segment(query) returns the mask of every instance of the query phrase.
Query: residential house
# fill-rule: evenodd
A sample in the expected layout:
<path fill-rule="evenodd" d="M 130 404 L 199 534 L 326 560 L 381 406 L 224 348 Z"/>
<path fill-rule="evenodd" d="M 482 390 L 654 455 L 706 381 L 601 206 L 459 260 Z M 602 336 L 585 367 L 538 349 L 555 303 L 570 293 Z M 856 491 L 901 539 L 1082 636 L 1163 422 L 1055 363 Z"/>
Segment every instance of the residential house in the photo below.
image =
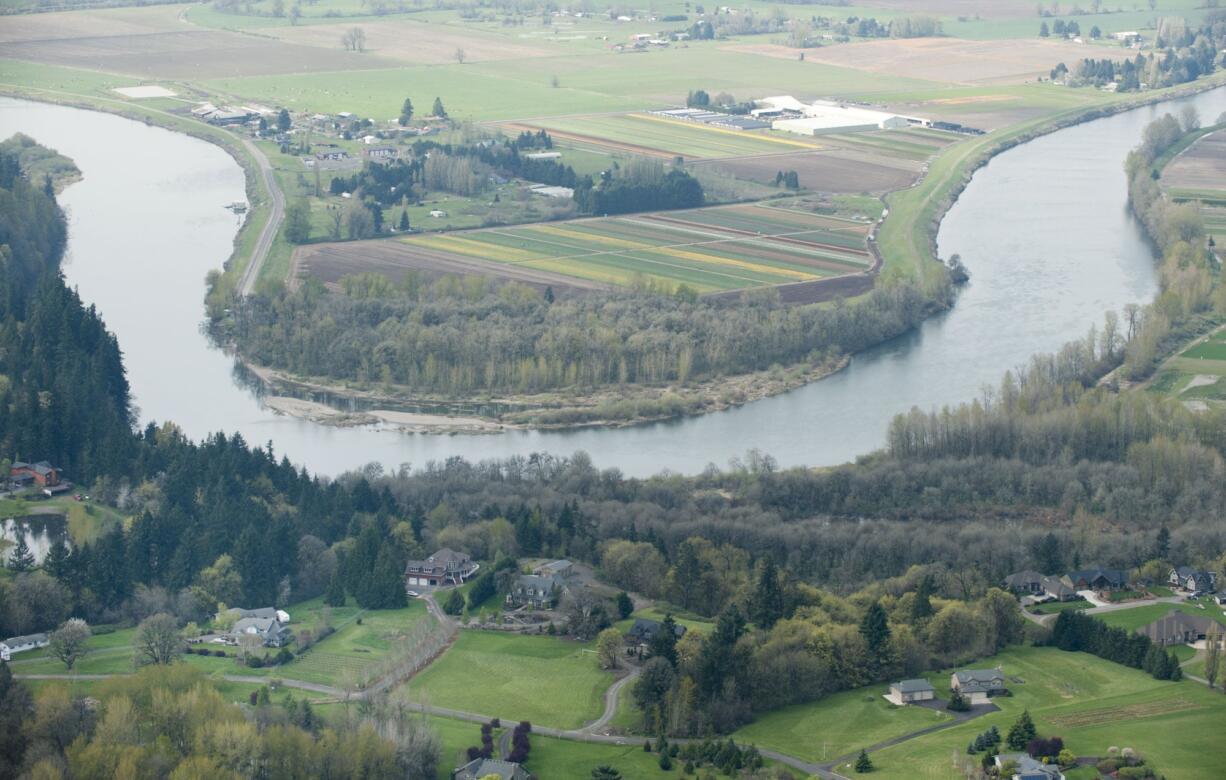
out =
<path fill-rule="evenodd" d="M 1202 571 L 1190 566 L 1180 566 L 1170 570 L 1168 577 L 1168 582 L 1172 588 L 1176 588 L 1190 592 L 1213 592 L 1216 588 L 1216 573 Z"/>
<path fill-rule="evenodd" d="M 316 147 L 315 154 L 316 159 L 322 161 L 337 161 L 349 158 L 349 155 L 347 151 L 338 147 Z"/>
<path fill-rule="evenodd" d="M 955 672 L 951 677 L 951 690 L 957 691 L 972 705 L 988 703 L 990 696 L 1006 693 L 1005 676 L 1001 668 L 993 669 L 965 670 Z"/>
<path fill-rule="evenodd" d="M 519 575 L 515 581 L 510 592 L 506 595 L 506 603 L 513 607 L 528 606 L 537 609 L 551 609 L 556 605 L 565 589 L 565 583 L 562 578 L 554 576 L 543 576 L 535 575 Z"/>
<path fill-rule="evenodd" d="M 442 587 L 462 585 L 480 567 L 466 554 L 443 547 L 425 560 L 411 560 L 407 562 L 405 571 L 406 587 L 412 589 Z"/>
<path fill-rule="evenodd" d="M 641 618 L 636 618 L 634 623 L 625 636 L 625 644 L 632 646 L 636 646 L 645 650 L 650 644 L 663 624 L 659 621 Z M 677 639 L 683 637 L 687 630 L 685 626 L 680 624 L 675 624 L 674 629 Z"/>
<path fill-rule="evenodd" d="M 1005 588 L 1015 593 L 1031 596 L 1039 600 L 1045 600 L 1052 599 L 1062 601 L 1073 600 L 1077 598 L 1076 590 L 1065 583 L 1058 577 L 1043 575 L 1035 571 L 1029 570 L 1009 575 L 1004 581 Z"/>
<path fill-rule="evenodd" d="M 573 563 L 567 560 L 556 560 L 537 566 L 533 571 L 534 574 L 544 577 L 558 577 L 564 579 L 568 579 L 573 575 L 574 571 Z"/>
<path fill-rule="evenodd" d="M 1123 590 L 1128 586 L 1129 578 L 1126 571 L 1100 568 L 1090 568 L 1071 572 L 1064 577 L 1065 584 L 1076 590 L 1110 591 Z"/>
<path fill-rule="evenodd" d="M 292 633 L 288 626 L 281 623 L 275 618 L 242 618 L 237 620 L 227 636 L 231 644 L 241 645 L 243 636 L 257 636 L 265 647 L 281 647 L 287 644 L 292 637 Z"/>
<path fill-rule="evenodd" d="M 271 607 L 248 609 L 235 607 L 227 610 L 227 614 L 232 615 L 236 620 L 246 618 L 273 619 L 282 624 L 290 624 L 290 617 L 287 612 Z"/>
<path fill-rule="evenodd" d="M 932 685 L 925 679 L 910 679 L 890 684 L 890 692 L 885 698 L 897 705 L 902 705 L 920 701 L 926 701 L 935 699 L 935 691 Z"/>
<path fill-rule="evenodd" d="M 1057 764 L 1045 764 L 1024 753 L 1004 753 L 994 757 L 995 766 L 998 770 L 1011 761 L 1016 768 L 1011 776 L 1012 780 L 1065 780 L 1065 776 Z"/>
<path fill-rule="evenodd" d="M 1210 617 L 1188 614 L 1177 609 L 1173 609 L 1163 617 L 1137 629 L 1137 633 L 1147 636 L 1158 646 L 1191 644 L 1206 638 L 1207 633 L 1215 627 L 1216 623 Z"/>
<path fill-rule="evenodd" d="M 429 216 L 432 218 L 446 218 L 448 215 L 446 211 L 438 209 L 434 209 L 429 212 Z"/>
<path fill-rule="evenodd" d="M 50 643 L 46 633 L 38 633 L 36 634 L 12 637 L 0 642 L 0 660 L 9 661 L 14 654 L 44 647 Z"/>
<path fill-rule="evenodd" d="M 17 461 L 12 464 L 10 470 L 10 479 L 15 486 L 22 486 L 35 485 L 39 487 L 51 487 L 59 485 L 61 481 L 60 470 L 47 461 L 42 461 L 35 463 L 30 463 Z"/>
<path fill-rule="evenodd" d="M 452 780 L 485 780 L 491 777 L 498 778 L 498 780 L 529 780 L 532 775 L 519 764 L 512 762 L 493 759 L 478 758 L 452 771 Z"/>
<path fill-rule="evenodd" d="M 390 161 L 399 158 L 399 149 L 393 146 L 371 146 L 362 150 L 363 157 L 369 160 L 379 162 Z"/>

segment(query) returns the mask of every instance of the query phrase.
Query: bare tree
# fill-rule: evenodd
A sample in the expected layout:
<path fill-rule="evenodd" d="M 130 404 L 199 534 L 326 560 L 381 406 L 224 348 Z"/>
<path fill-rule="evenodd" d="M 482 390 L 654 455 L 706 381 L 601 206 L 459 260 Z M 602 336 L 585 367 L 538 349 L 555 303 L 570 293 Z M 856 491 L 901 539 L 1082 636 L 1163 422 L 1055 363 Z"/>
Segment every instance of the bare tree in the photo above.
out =
<path fill-rule="evenodd" d="M 91 634 L 91 630 L 85 621 L 77 618 L 72 618 L 67 621 L 57 630 L 52 633 L 49 638 L 49 653 L 64 663 L 67 669 L 71 671 L 78 660 L 90 651 L 86 645 Z"/>
<path fill-rule="evenodd" d="M 459 64 L 464 64 L 466 57 L 466 53 L 463 48 L 457 48 L 454 53 L 454 57 Z"/>
<path fill-rule="evenodd" d="M 343 47 L 347 50 L 358 52 L 363 52 L 365 48 L 366 37 L 363 29 L 358 27 L 353 27 L 344 32 L 341 39 Z"/>
<path fill-rule="evenodd" d="M 183 643 L 176 620 L 171 614 L 159 613 L 148 618 L 139 625 L 135 637 L 136 661 L 138 665 L 159 664 L 169 664 L 179 657 Z"/>

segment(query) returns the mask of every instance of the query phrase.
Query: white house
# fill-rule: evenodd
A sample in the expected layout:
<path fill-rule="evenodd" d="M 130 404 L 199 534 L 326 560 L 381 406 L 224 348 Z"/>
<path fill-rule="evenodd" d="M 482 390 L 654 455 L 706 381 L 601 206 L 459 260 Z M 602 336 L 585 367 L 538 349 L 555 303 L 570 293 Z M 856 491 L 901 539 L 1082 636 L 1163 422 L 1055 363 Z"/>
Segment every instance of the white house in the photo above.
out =
<path fill-rule="evenodd" d="M 14 654 L 44 647 L 49 644 L 48 636 L 43 633 L 13 637 L 0 642 L 0 660 L 9 661 Z"/>

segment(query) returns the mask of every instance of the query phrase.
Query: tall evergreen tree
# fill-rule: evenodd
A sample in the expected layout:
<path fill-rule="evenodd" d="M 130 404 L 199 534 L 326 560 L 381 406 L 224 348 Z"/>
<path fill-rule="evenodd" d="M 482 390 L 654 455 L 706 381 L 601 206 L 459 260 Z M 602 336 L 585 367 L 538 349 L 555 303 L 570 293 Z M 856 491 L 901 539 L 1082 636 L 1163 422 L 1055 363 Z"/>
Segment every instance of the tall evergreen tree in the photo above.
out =
<path fill-rule="evenodd" d="M 345 605 L 346 597 L 344 585 L 339 572 L 335 572 L 331 578 L 324 596 L 324 600 L 325 604 L 335 607 L 340 607 Z"/>
<path fill-rule="evenodd" d="M 785 596 L 779 580 L 778 571 L 771 556 L 765 556 L 759 562 L 757 569 L 754 590 L 750 600 L 749 613 L 750 620 L 761 629 L 768 630 L 785 614 Z"/>
<path fill-rule="evenodd" d="M 869 674 L 874 679 L 879 679 L 892 665 L 891 631 L 888 625 L 888 616 L 878 600 L 870 606 L 861 622 L 859 629 L 866 643 L 870 664 Z"/>
<path fill-rule="evenodd" d="M 668 661 L 670 665 L 675 667 L 677 663 L 676 640 L 676 623 L 671 614 L 666 614 L 665 618 L 661 623 L 659 629 L 655 632 L 649 645 L 649 657 L 661 657 Z"/>
<path fill-rule="evenodd" d="M 19 572 L 29 571 L 35 564 L 35 558 L 28 546 L 25 533 L 19 530 L 16 542 L 10 555 L 8 564 L 10 569 Z"/>
<path fill-rule="evenodd" d="M 1035 738 L 1037 734 L 1035 725 L 1027 709 L 1023 712 L 1011 727 L 1006 737 L 1006 744 L 1011 751 L 1021 751 L 1025 750 L 1029 742 Z"/>

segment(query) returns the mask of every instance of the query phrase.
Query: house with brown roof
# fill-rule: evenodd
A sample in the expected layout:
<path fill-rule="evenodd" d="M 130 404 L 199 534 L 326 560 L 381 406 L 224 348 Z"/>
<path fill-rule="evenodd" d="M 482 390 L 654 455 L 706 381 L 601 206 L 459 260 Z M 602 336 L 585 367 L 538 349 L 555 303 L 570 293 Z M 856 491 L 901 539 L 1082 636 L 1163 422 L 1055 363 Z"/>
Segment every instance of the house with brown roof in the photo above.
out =
<path fill-rule="evenodd" d="M 480 567 L 467 554 L 446 548 L 442 548 L 424 560 L 411 560 L 407 562 L 404 575 L 407 589 L 414 590 L 462 585 Z"/>
<path fill-rule="evenodd" d="M 10 470 L 10 479 L 14 485 L 19 485 L 23 486 L 34 485 L 45 488 L 60 485 L 61 477 L 59 469 L 47 461 L 41 461 L 34 463 L 17 461 L 12 463 Z"/>

